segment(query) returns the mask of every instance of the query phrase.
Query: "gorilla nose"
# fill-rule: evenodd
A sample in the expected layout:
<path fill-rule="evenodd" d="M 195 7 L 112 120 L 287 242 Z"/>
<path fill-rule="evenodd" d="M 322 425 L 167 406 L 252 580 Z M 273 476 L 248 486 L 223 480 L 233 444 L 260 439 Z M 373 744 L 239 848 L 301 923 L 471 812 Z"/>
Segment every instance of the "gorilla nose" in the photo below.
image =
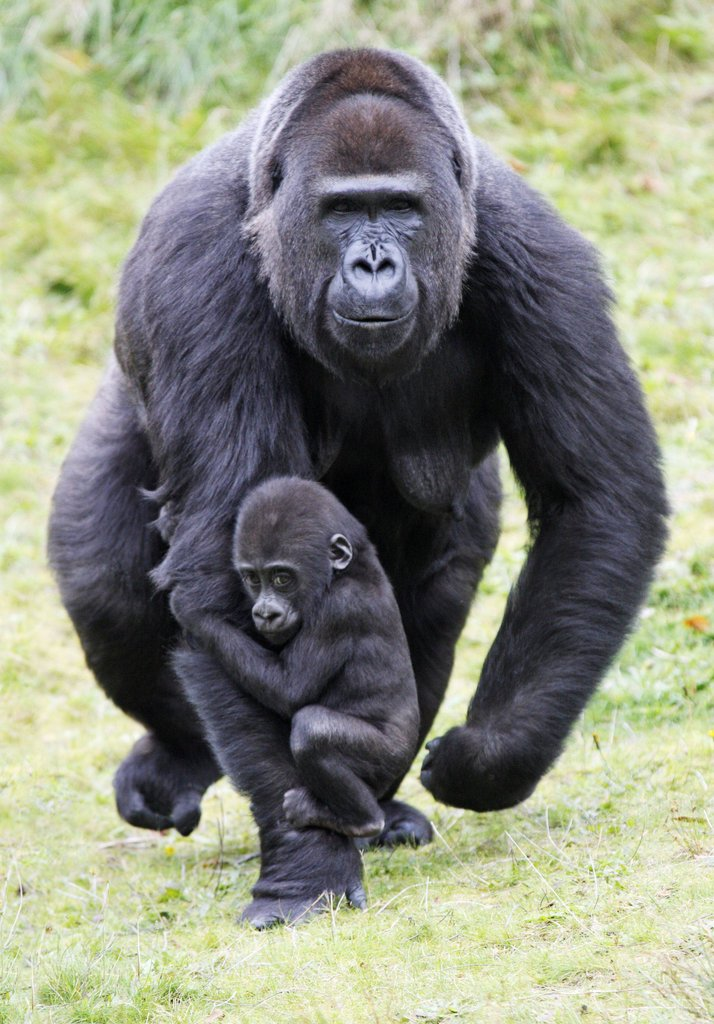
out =
<path fill-rule="evenodd" d="M 261 606 L 255 606 L 252 613 L 255 624 L 258 628 L 269 626 L 273 628 L 278 626 L 282 617 L 282 612 L 281 610 L 266 604 Z"/>
<path fill-rule="evenodd" d="M 347 248 L 343 265 L 343 278 L 347 286 L 359 299 L 372 305 L 385 303 L 400 297 L 404 291 L 406 272 L 405 262 L 397 247 L 380 242 L 374 242 L 366 245 L 362 242 L 355 242 Z"/>
<path fill-rule="evenodd" d="M 375 277 L 392 278 L 397 270 L 394 259 L 377 250 L 376 246 L 372 246 L 367 254 L 360 256 L 353 260 L 350 270 L 354 279 L 364 279 Z"/>

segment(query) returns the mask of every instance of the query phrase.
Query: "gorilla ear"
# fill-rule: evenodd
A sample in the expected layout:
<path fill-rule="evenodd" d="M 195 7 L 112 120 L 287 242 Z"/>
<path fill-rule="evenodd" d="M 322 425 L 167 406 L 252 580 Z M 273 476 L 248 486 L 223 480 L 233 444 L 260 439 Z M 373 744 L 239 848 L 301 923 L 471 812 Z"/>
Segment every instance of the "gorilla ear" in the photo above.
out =
<path fill-rule="evenodd" d="M 451 157 L 452 166 L 458 185 L 461 186 L 462 176 L 462 170 L 460 158 L 457 152 L 453 150 Z"/>
<path fill-rule="evenodd" d="M 271 178 L 271 188 L 273 196 L 276 193 L 282 182 L 283 178 L 283 172 L 281 164 L 276 159 L 272 165 L 270 174 Z"/>
<path fill-rule="evenodd" d="M 348 539 L 344 535 L 338 534 L 334 534 L 330 540 L 329 551 L 330 561 L 334 570 L 337 571 L 346 569 L 352 561 L 353 555 L 352 547 Z"/>

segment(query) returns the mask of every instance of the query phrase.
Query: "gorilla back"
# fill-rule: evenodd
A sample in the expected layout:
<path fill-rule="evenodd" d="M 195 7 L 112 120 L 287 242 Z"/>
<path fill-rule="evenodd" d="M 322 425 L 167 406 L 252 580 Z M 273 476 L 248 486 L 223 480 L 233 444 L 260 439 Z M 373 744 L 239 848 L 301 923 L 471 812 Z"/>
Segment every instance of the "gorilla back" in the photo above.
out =
<path fill-rule="evenodd" d="M 417 681 L 423 738 L 440 704 L 472 597 L 496 542 L 499 495 L 494 449 L 501 438 L 525 492 L 533 541 L 463 725 L 432 744 L 421 779 L 438 799 L 480 811 L 524 800 L 556 757 L 573 722 L 627 634 L 664 543 L 666 504 L 653 433 L 638 385 L 609 320 L 609 298 L 593 249 L 514 173 L 470 134 L 445 84 L 418 61 L 390 51 L 355 50 L 323 54 L 294 70 L 244 125 L 190 162 L 153 203 L 123 272 L 117 321 L 115 362 L 65 465 L 55 499 L 49 548 L 62 593 L 98 680 L 116 703 L 150 730 L 119 769 L 115 784 L 120 814 L 138 825 L 192 827 L 198 819 L 200 794 L 219 771 L 194 713 L 183 700 L 166 656 L 173 637 L 198 614 L 226 617 L 240 630 L 234 611 L 242 599 L 230 571 L 231 522 L 240 500 L 264 477 L 283 474 L 320 480 L 366 525 L 398 600 Z M 251 796 L 262 833 L 261 900 L 289 891 L 298 901 L 328 888 L 348 892 L 355 870 L 352 854 L 337 838 L 302 838 L 304 856 L 284 855 L 288 837 L 279 810 L 291 770 L 289 749 L 281 728 L 245 698 L 235 710 L 235 730 L 262 731 L 269 768 L 255 774 Z M 387 798 L 384 841 L 425 839 L 429 826 L 416 811 Z M 149 572 L 158 590 L 173 592 L 178 621 L 147 583 Z M 206 676 L 225 669 L 204 658 Z M 163 542 L 151 533 L 157 515 Z"/>

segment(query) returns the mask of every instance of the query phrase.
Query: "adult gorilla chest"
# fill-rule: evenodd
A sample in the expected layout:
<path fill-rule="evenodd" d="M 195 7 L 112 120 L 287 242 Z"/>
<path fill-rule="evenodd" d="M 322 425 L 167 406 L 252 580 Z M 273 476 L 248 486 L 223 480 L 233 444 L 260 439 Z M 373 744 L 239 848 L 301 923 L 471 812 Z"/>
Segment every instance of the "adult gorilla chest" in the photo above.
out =
<path fill-rule="evenodd" d="M 391 509 L 399 522 L 421 518 L 433 523 L 442 516 L 461 516 L 472 470 L 498 440 L 484 387 L 484 353 L 468 338 L 458 322 L 443 335 L 435 352 L 425 358 L 419 369 L 403 378 L 380 387 L 343 382 L 320 372 L 304 378 L 306 419 L 315 447 L 316 475 L 327 479 L 351 509 L 374 531 Z"/>

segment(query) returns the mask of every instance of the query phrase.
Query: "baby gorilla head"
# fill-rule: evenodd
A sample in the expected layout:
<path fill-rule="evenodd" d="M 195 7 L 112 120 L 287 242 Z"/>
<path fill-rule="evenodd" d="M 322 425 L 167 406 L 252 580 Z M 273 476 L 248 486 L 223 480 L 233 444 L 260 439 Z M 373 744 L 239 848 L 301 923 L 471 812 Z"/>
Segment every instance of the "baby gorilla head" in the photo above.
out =
<path fill-rule="evenodd" d="M 252 617 L 256 629 L 272 646 L 284 645 L 294 636 L 326 593 L 335 573 L 346 570 L 353 558 L 353 547 L 347 535 L 355 536 L 362 528 L 335 498 L 323 487 L 313 482 L 293 477 L 282 477 L 269 480 L 252 491 L 241 508 L 234 535 L 233 562 L 252 601 Z"/>

